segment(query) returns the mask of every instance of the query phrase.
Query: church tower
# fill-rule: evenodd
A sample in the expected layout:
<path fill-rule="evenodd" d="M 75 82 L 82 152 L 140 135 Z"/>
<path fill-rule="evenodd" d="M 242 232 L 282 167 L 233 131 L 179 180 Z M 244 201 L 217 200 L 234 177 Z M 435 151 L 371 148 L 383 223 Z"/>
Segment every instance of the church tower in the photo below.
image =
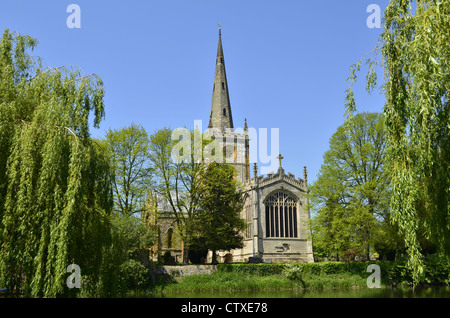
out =
<path fill-rule="evenodd" d="M 311 231 L 308 226 L 310 218 L 308 204 L 307 173 L 305 168 L 303 172 L 303 179 L 296 178 L 294 174 L 285 171 L 280 163 L 284 156 L 278 155 L 279 165 L 278 171 L 262 176 L 258 176 L 256 166 L 254 179 L 250 177 L 250 166 L 249 157 L 250 149 L 249 130 L 246 119 L 243 129 L 234 127 L 233 123 L 222 42 L 221 28 L 219 34 L 210 117 L 208 128 L 215 131 L 214 138 L 223 140 L 225 158 L 225 162 L 233 166 L 236 172 L 236 180 L 242 183 L 245 189 L 244 200 L 244 206 L 241 216 L 246 222 L 246 228 L 244 232 L 244 244 L 243 248 L 232 250 L 226 257 L 231 260 L 243 262 L 251 261 L 278 262 L 313 262 Z"/>
<path fill-rule="evenodd" d="M 210 117 L 208 128 L 220 130 L 224 147 L 224 162 L 231 164 L 236 169 L 236 179 L 242 183 L 244 183 L 250 180 L 249 155 L 249 145 L 248 128 L 246 119 L 242 133 L 239 133 L 234 130 L 229 94 L 222 43 L 221 28 L 219 28 L 219 37 L 214 78 Z"/>
<path fill-rule="evenodd" d="M 219 27 L 219 39 L 217 52 L 215 72 L 212 97 L 210 118 L 208 128 L 219 128 L 224 132 L 226 128 L 234 129 L 229 94 L 226 74 L 225 67 L 225 63 L 222 45 L 221 30 Z"/>
<path fill-rule="evenodd" d="M 221 30 L 219 27 L 219 39 L 216 59 L 211 109 L 208 129 L 214 139 L 219 142 L 213 152 L 223 150 L 224 158 L 223 162 L 236 168 L 234 178 L 242 184 L 244 205 L 241 214 L 246 226 L 242 233 L 244 237 L 243 247 L 229 251 L 217 251 L 218 256 L 229 261 L 278 263 L 287 262 L 314 262 L 310 223 L 309 205 L 306 167 L 303 168 L 303 179 L 296 177 L 282 168 L 282 155 L 278 155 L 279 167 L 276 172 L 271 172 L 266 175 L 258 175 L 257 163 L 254 163 L 254 177 L 250 176 L 250 136 L 256 140 L 257 136 L 252 133 L 253 127 L 248 127 L 246 118 L 242 128 L 234 127 L 231 109 L 222 43 Z M 181 237 L 176 235 L 179 231 L 177 223 L 166 199 L 155 193 L 149 195 L 153 198 L 147 205 L 154 215 L 143 215 L 144 219 L 158 227 L 158 244 L 154 251 L 153 260 L 168 252 L 181 261 L 183 248 Z"/>

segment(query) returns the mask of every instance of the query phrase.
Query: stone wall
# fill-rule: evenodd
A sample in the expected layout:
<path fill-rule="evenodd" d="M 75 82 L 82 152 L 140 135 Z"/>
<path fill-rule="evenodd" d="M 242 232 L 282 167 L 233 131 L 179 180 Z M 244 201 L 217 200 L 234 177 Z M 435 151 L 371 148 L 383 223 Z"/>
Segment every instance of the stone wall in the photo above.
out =
<path fill-rule="evenodd" d="M 165 266 L 160 266 L 156 267 L 154 273 L 158 275 L 169 275 L 175 277 L 194 275 L 203 274 L 211 274 L 217 271 L 217 265 L 191 265 L 175 266 L 171 266 L 167 265 Z"/>

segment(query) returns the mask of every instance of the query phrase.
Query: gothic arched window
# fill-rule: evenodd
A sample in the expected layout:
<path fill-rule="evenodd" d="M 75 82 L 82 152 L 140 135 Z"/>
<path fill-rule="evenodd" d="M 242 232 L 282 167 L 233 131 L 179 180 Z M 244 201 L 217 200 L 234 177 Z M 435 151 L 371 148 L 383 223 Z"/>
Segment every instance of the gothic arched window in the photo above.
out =
<path fill-rule="evenodd" d="M 265 201 L 266 234 L 266 237 L 290 237 L 294 238 L 298 236 L 297 223 L 297 202 L 293 197 L 283 192 L 278 192 L 269 196 Z"/>
<path fill-rule="evenodd" d="M 246 238 L 251 238 L 252 233 L 251 231 L 252 219 L 251 200 L 250 196 L 247 196 L 244 202 L 243 217 L 246 222 L 245 237 Z"/>
<path fill-rule="evenodd" d="M 173 229 L 171 228 L 169 228 L 167 232 L 167 248 L 172 248 L 173 242 Z"/>

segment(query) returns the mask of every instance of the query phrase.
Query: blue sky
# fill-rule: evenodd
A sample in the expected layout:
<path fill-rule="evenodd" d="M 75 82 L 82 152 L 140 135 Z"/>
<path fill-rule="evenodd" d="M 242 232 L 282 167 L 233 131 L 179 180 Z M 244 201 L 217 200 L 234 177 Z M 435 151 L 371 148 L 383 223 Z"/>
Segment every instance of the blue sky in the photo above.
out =
<path fill-rule="evenodd" d="M 0 30 L 5 28 L 37 38 L 39 43 L 33 54 L 42 57 L 45 66 L 77 65 L 87 74 L 96 73 L 103 79 L 105 86 L 106 117 L 99 129 L 91 129 L 93 137 L 103 137 L 108 128 L 121 128 L 133 122 L 141 125 L 150 133 L 165 126 L 193 128 L 194 120 L 202 120 L 205 130 L 209 119 L 218 35 L 218 23 L 222 23 L 222 37 L 234 126 L 242 128 L 246 117 L 250 128 L 280 128 L 280 152 L 284 156 L 283 169 L 301 177 L 303 166 L 308 166 L 308 181 L 314 181 L 323 161 L 323 155 L 328 148 L 330 137 L 343 122 L 345 91 L 348 86 L 349 67 L 376 45 L 381 29 L 369 28 L 365 22 L 370 14 L 365 11 L 369 4 L 378 4 L 383 12 L 388 0 L 303 1 L 299 0 L 164 0 L 72 1 L 54 0 L 37 1 L 27 0 L 1 0 L 0 5 Z M 364 90 L 363 72 L 355 91 L 359 111 L 381 112 L 385 98 L 377 91 L 369 95 Z M 79 5 L 81 12 L 81 28 L 68 28 L 66 22 L 68 15 L 66 8 L 72 3 Z"/>

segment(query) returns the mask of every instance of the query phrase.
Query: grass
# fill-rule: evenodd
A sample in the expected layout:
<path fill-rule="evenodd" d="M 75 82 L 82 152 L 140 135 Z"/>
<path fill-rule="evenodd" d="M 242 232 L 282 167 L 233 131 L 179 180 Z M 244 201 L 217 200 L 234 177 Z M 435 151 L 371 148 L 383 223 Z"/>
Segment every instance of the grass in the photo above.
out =
<path fill-rule="evenodd" d="M 159 286 L 156 291 L 160 291 L 165 293 L 188 292 L 206 292 L 213 291 L 217 292 L 238 291 L 273 291 L 282 290 L 305 289 L 347 288 L 361 288 L 366 287 L 366 279 L 356 274 L 346 273 L 321 275 L 305 274 L 299 280 L 291 280 L 281 274 L 263 276 L 252 274 L 247 274 L 232 272 L 216 272 L 212 274 L 202 274 L 182 277 L 165 284 Z"/>

